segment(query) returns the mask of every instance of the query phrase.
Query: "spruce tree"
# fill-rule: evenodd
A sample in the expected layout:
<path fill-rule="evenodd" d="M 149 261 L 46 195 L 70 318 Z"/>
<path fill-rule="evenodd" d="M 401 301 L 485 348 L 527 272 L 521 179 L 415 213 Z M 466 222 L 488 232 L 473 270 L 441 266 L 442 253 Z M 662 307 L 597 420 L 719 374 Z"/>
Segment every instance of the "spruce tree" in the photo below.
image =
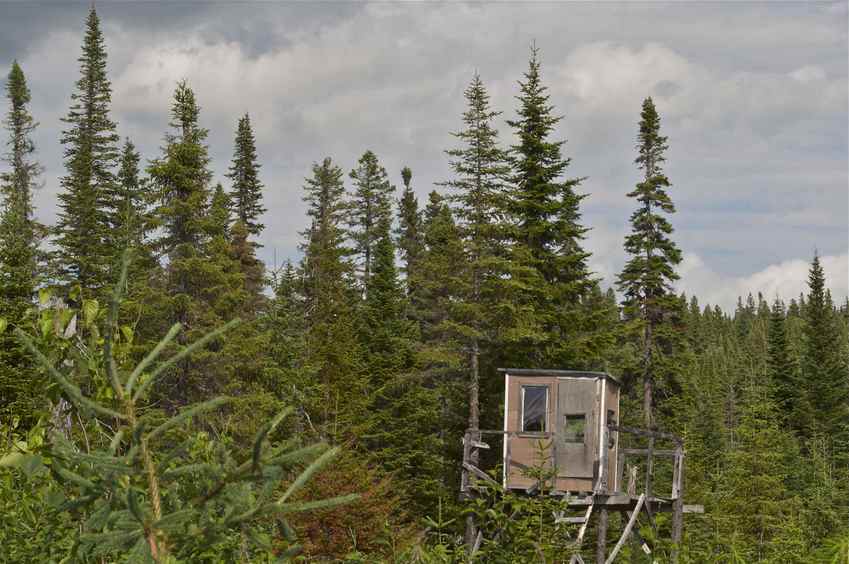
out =
<path fill-rule="evenodd" d="M 110 222 L 113 227 L 113 240 L 120 249 L 132 247 L 137 249 L 142 246 L 148 228 L 147 224 L 149 220 L 146 213 L 149 202 L 149 197 L 145 180 L 140 177 L 140 155 L 131 141 L 127 138 L 122 149 L 117 177 L 120 206 L 116 209 Z"/>
<path fill-rule="evenodd" d="M 80 284 L 84 297 L 97 296 L 106 286 L 118 253 L 113 249 L 111 217 L 118 205 L 118 186 L 114 172 L 119 157 L 116 124 L 110 119 L 111 86 L 106 73 L 106 50 L 98 16 L 92 5 L 87 21 L 80 63 L 80 77 L 76 84 L 76 90 L 71 96 L 72 104 L 67 115 L 63 120 L 69 127 L 61 136 L 67 173 L 60 181 L 63 190 L 59 195 L 59 211 L 56 232 L 58 274 L 60 281 L 68 285 Z"/>
<path fill-rule="evenodd" d="M 210 221 L 211 174 L 207 148 L 204 143 L 208 131 L 198 126 L 199 110 L 194 93 L 184 81 L 177 86 L 171 111 L 171 125 L 176 132 L 166 134 L 162 157 L 151 162 L 148 171 L 152 184 L 156 204 L 152 213 L 161 235 L 154 243 L 157 250 L 168 257 L 164 301 L 161 310 L 167 312 L 170 323 L 179 323 L 185 327 L 187 339 L 219 323 L 217 312 L 201 301 L 202 296 L 208 301 L 214 299 L 205 289 L 223 284 L 213 274 L 220 271 L 220 267 L 209 260 L 209 241 L 214 238 L 215 230 L 226 230 L 226 226 Z M 174 387 L 170 392 L 163 390 L 167 398 L 179 404 L 187 402 L 193 395 L 202 393 L 210 378 L 216 380 L 212 374 L 203 374 L 198 364 L 186 361 L 174 369 L 179 373 L 168 381 Z"/>
<path fill-rule="evenodd" d="M 673 229 L 665 214 L 674 213 L 675 208 L 666 190 L 671 185 L 663 170 L 668 139 L 660 134 L 660 117 L 650 97 L 643 101 L 637 147 L 639 154 L 635 162 L 643 173 L 643 179 L 628 196 L 636 199 L 640 205 L 631 217 L 632 232 L 625 238 L 625 249 L 630 257 L 619 276 L 617 283 L 625 298 L 624 304 L 627 317 L 639 321 L 642 331 L 642 351 L 641 368 L 643 380 L 643 408 L 646 426 L 652 426 L 653 389 L 656 376 L 653 355 L 657 352 L 658 331 L 665 318 L 677 308 L 677 298 L 671 293 L 672 285 L 678 278 L 674 268 L 681 262 L 681 252 L 670 237 Z"/>
<path fill-rule="evenodd" d="M 799 382 L 796 368 L 792 362 L 788 348 L 786 326 L 786 316 L 783 302 L 776 298 L 771 311 L 768 335 L 768 357 L 767 361 L 768 373 L 774 402 L 780 416 L 794 427 L 798 425 L 800 398 Z"/>
<path fill-rule="evenodd" d="M 354 243 L 354 253 L 360 257 L 361 282 L 364 292 L 367 296 L 372 268 L 372 262 L 379 235 L 377 227 L 384 217 L 391 217 L 390 199 L 395 188 L 388 180 L 386 170 L 380 165 L 376 155 L 371 151 L 366 151 L 359 160 L 357 167 L 350 172 L 350 177 L 354 182 L 354 190 L 350 204 L 349 229 L 350 236 Z"/>
<path fill-rule="evenodd" d="M 395 248 L 391 236 L 390 216 L 383 216 L 376 227 L 377 241 L 375 246 L 369 292 L 364 303 L 363 336 L 364 349 L 368 352 L 368 365 L 371 384 L 379 388 L 391 375 L 410 368 L 412 364 L 412 327 L 406 317 L 406 299 L 398 277 L 395 265 Z"/>
<path fill-rule="evenodd" d="M 398 213 L 399 225 L 397 231 L 398 248 L 404 263 L 402 270 L 405 275 L 408 296 L 414 292 L 414 287 L 410 284 L 416 275 L 415 271 L 423 250 L 423 245 L 421 232 L 422 228 L 422 222 L 417 199 L 411 187 L 412 172 L 409 167 L 404 167 L 401 172 L 404 189 L 398 204 Z"/>
<path fill-rule="evenodd" d="M 837 317 L 830 293 L 826 287 L 825 275 L 818 256 L 815 253 L 809 273 L 808 282 L 809 291 L 804 312 L 806 322 L 804 332 L 804 350 L 802 362 L 803 385 L 813 411 L 814 431 L 829 433 L 834 439 L 849 447 L 849 379 L 847 375 L 847 359 L 843 356 L 839 330 L 836 323 Z"/>
<path fill-rule="evenodd" d="M 307 361 L 317 375 L 311 389 L 301 392 L 308 396 L 307 408 L 320 421 L 328 424 L 327 429 L 335 435 L 339 432 L 339 420 L 345 421 L 347 416 L 363 401 L 360 356 L 353 320 L 352 291 L 353 268 L 348 259 L 350 251 L 345 246 L 345 233 L 343 225 L 347 208 L 344 199 L 343 172 L 330 158 L 325 158 L 322 163 L 313 165 L 313 175 L 305 180 L 304 190 L 311 226 L 303 234 L 306 240 L 302 246 L 304 254 L 302 263 Z M 341 397 L 346 403 L 343 407 L 348 413 L 336 412 Z"/>
<path fill-rule="evenodd" d="M 42 167 L 32 158 L 35 151 L 32 135 L 37 125 L 29 111 L 30 94 L 23 71 L 15 60 L 12 65 L 6 84 L 6 97 L 10 105 L 3 122 L 8 134 L 8 152 L 3 158 L 9 170 L 0 173 L 0 194 L 2 201 L 0 212 L 0 318 L 5 323 L 21 324 L 26 313 L 33 305 L 33 298 L 39 279 L 37 266 L 39 241 L 44 229 L 33 218 L 32 193 Z M 16 415 L 26 420 L 36 415 L 36 399 L 39 394 L 31 359 L 20 344 L 5 331 L 0 331 L 0 413 L 3 417 Z"/>
<path fill-rule="evenodd" d="M 232 182 L 231 194 L 233 211 L 236 221 L 242 222 L 245 226 L 249 235 L 255 237 L 259 236 L 264 227 L 259 221 L 260 217 L 266 210 L 262 204 L 262 195 L 263 185 L 259 179 L 259 165 L 256 149 L 256 144 L 249 116 L 247 112 L 238 122 L 233 159 L 227 176 Z"/>
<path fill-rule="evenodd" d="M 446 151 L 454 177 L 443 184 L 455 191 L 456 213 L 464 249 L 464 267 L 457 270 L 465 276 L 455 278 L 455 286 L 459 299 L 453 302 L 450 315 L 458 335 L 468 353 L 468 428 L 474 432 L 480 428 L 480 362 L 482 346 L 490 346 L 496 343 L 496 333 L 503 311 L 499 306 L 500 288 L 508 268 L 504 245 L 506 238 L 504 215 L 505 179 L 510 171 L 505 154 L 498 145 L 497 132 L 491 123 L 500 113 L 490 109 L 489 96 L 479 76 L 475 75 L 464 93 L 468 106 L 462 117 L 464 129 L 454 134 L 461 147 Z M 466 539 L 474 539 L 474 524 L 470 518 L 466 534 Z M 471 463 L 477 464 L 476 452 Z"/>
<path fill-rule="evenodd" d="M 551 136 L 562 117 L 554 115 L 547 89 L 542 83 L 538 49 L 533 47 L 524 83 L 520 81 L 518 119 L 506 122 L 513 127 L 519 143 L 511 148 L 510 161 L 513 171 L 512 182 L 514 186 L 509 208 L 517 224 L 514 243 L 523 251 L 516 256 L 524 264 L 537 270 L 548 284 L 553 285 L 554 297 L 574 301 L 593 284 L 586 263 L 589 254 L 581 246 L 587 230 L 580 223 L 580 203 L 584 196 L 575 192 L 583 178 L 562 179 L 572 159 L 562 157 L 561 150 L 566 141 L 552 141 Z"/>
<path fill-rule="evenodd" d="M 588 253 L 582 247 L 587 230 L 581 223 L 580 203 L 584 197 L 576 191 L 583 178 L 564 178 L 571 161 L 562 155 L 564 140 L 552 140 L 554 130 L 563 117 L 555 115 L 547 89 L 542 83 L 538 50 L 533 47 L 528 69 L 520 86 L 518 118 L 507 122 L 514 130 L 518 143 L 510 148 L 509 162 L 512 168 L 510 197 L 506 206 L 512 228 L 508 247 L 511 255 L 509 297 L 505 301 L 510 313 L 513 329 L 507 333 L 508 341 L 503 348 L 502 363 L 559 366 L 574 368 L 593 368 L 601 362 L 596 353 L 597 345 L 589 334 L 594 331 L 592 319 L 597 314 L 584 307 L 588 294 L 597 283 L 587 268 Z"/>

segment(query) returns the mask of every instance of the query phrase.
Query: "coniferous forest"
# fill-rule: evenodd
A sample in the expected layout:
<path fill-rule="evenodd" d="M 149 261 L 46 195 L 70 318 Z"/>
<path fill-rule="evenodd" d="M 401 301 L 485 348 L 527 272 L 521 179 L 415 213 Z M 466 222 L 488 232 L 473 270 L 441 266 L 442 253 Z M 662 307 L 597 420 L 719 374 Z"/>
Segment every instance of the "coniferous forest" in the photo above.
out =
<path fill-rule="evenodd" d="M 675 291 L 682 251 L 675 237 L 676 181 L 664 173 L 668 147 L 660 108 L 648 96 L 633 115 L 633 169 L 640 182 L 621 190 L 634 209 L 622 248 L 625 265 L 610 288 L 590 269 L 582 207 L 586 180 L 573 174 L 567 145 L 554 132 L 563 117 L 548 95 L 543 51 L 531 47 L 525 73 L 516 77 L 515 108 L 493 108 L 484 76 L 471 75 L 455 131 L 444 132 L 450 175 L 419 202 L 414 169 L 387 170 L 367 147 L 352 168 L 319 154 L 300 187 L 308 214 L 298 259 L 273 269 L 257 258 L 266 210 L 262 166 L 250 114 L 233 117 L 232 160 L 227 170 L 212 170 L 203 108 L 204 94 L 185 81 L 175 84 L 171 106 L 161 108 L 164 137 L 159 153 L 142 155 L 112 117 L 108 43 L 96 11 L 91 7 L 59 141 L 65 151 L 57 220 L 50 226 L 35 221 L 33 193 L 44 175 L 32 137 L 40 116 L 31 114 L 26 69 L 13 62 L 5 80 L 0 258 L 0 562 L 568 562 L 579 525 L 556 521 L 553 498 L 484 488 L 473 500 L 459 496 L 465 431 L 503 427 L 504 381 L 497 367 L 562 368 L 608 372 L 622 381 L 622 424 L 670 431 L 683 438 L 686 452 L 686 502 L 704 505 L 704 514 L 687 514 L 681 546 L 671 546 L 669 514 L 639 524 L 639 535 L 654 551 L 649 558 L 637 542 L 624 544 L 621 562 L 849 562 L 849 302 L 835 303 L 818 255 L 811 255 L 807 291 L 787 301 L 762 294 L 742 296 L 733 312 Z M 500 481 L 500 438 L 475 461 Z M 626 522 L 611 514 L 607 542 L 612 546 Z M 472 555 L 464 541 L 469 529 L 485 531 Z M 584 540 L 583 558 L 591 562 L 595 541 Z"/>

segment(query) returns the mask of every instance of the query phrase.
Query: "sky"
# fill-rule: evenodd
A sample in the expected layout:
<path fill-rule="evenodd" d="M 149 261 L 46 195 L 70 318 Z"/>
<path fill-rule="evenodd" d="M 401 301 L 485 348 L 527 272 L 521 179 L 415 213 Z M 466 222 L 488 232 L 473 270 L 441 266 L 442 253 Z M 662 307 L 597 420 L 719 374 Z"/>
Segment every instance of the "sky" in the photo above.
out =
<path fill-rule="evenodd" d="M 307 226 L 301 189 L 313 163 L 329 156 L 348 172 L 362 153 L 373 149 L 397 186 L 402 166 L 410 166 L 419 200 L 450 176 L 445 150 L 456 145 L 451 133 L 460 129 L 464 89 L 477 71 L 491 94 L 502 144 L 514 142 L 505 120 L 515 117 L 516 96 L 532 43 L 540 49 L 542 77 L 557 113 L 564 116 L 555 133 L 571 162 L 567 175 L 586 178 L 580 187 L 591 268 L 610 287 L 627 257 L 621 248 L 635 203 L 627 195 L 639 178 L 634 149 L 641 101 L 651 95 L 662 118 L 662 131 L 669 139 L 666 168 L 677 212 L 671 219 L 683 257 L 677 289 L 727 309 L 749 292 L 788 299 L 804 291 L 809 262 L 816 251 L 821 257 L 832 293 L 841 302 L 849 293 L 849 51 L 847 2 L 610 2 L 588 3 L 524 2 L 488 3 L 198 2 L 98 2 L 108 53 L 108 74 L 113 86 L 113 113 L 121 137 L 130 136 L 147 161 L 160 155 L 175 83 L 185 78 L 197 94 L 216 178 L 225 184 L 238 117 L 250 111 L 261 161 L 267 211 L 260 255 L 270 268 L 299 257 L 300 232 Z M 35 199 L 39 221 L 54 223 L 63 164 L 59 139 L 75 82 L 88 2 L 0 2 L 0 73 L 17 58 L 27 76 L 32 93 L 31 111 L 40 124 L 34 138 L 45 171 Z"/>

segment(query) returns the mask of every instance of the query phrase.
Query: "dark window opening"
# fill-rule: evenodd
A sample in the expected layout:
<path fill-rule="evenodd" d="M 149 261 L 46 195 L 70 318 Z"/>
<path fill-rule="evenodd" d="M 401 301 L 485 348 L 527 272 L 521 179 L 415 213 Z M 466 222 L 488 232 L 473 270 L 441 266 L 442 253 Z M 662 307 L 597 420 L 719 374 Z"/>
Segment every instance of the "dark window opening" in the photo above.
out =
<path fill-rule="evenodd" d="M 544 386 L 523 386 L 522 391 L 522 432 L 546 432 L 546 415 L 548 400 L 548 388 Z"/>
<path fill-rule="evenodd" d="M 567 414 L 564 417 L 563 441 L 570 443 L 583 443 L 585 438 L 586 420 L 586 414 Z"/>
<path fill-rule="evenodd" d="M 613 449 L 615 445 L 616 441 L 617 432 L 608 430 L 608 434 L 608 448 Z M 615 418 L 615 412 L 612 410 L 607 410 L 607 425 L 616 425 L 618 424 Z"/>

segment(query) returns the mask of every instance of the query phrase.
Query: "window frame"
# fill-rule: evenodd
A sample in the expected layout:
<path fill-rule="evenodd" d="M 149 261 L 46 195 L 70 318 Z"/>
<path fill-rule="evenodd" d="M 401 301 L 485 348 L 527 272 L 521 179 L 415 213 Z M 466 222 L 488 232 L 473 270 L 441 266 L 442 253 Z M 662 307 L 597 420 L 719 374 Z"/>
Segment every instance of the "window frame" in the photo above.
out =
<path fill-rule="evenodd" d="M 588 434 L 586 433 L 589 426 L 589 420 L 588 413 L 584 412 L 563 413 L 563 423 L 562 442 L 566 444 L 586 444 Z M 583 421 L 583 426 L 581 432 L 581 436 L 580 440 L 571 439 L 567 433 L 567 424 L 570 418 L 574 420 L 581 418 Z"/>
<path fill-rule="evenodd" d="M 521 410 L 520 410 L 519 433 L 527 435 L 542 435 L 548 432 L 549 424 L 548 424 L 550 405 L 550 385 L 546 384 L 521 384 L 520 399 Z M 527 388 L 541 388 L 545 390 L 545 406 L 543 414 L 543 431 L 531 431 L 525 430 L 525 392 Z"/>

